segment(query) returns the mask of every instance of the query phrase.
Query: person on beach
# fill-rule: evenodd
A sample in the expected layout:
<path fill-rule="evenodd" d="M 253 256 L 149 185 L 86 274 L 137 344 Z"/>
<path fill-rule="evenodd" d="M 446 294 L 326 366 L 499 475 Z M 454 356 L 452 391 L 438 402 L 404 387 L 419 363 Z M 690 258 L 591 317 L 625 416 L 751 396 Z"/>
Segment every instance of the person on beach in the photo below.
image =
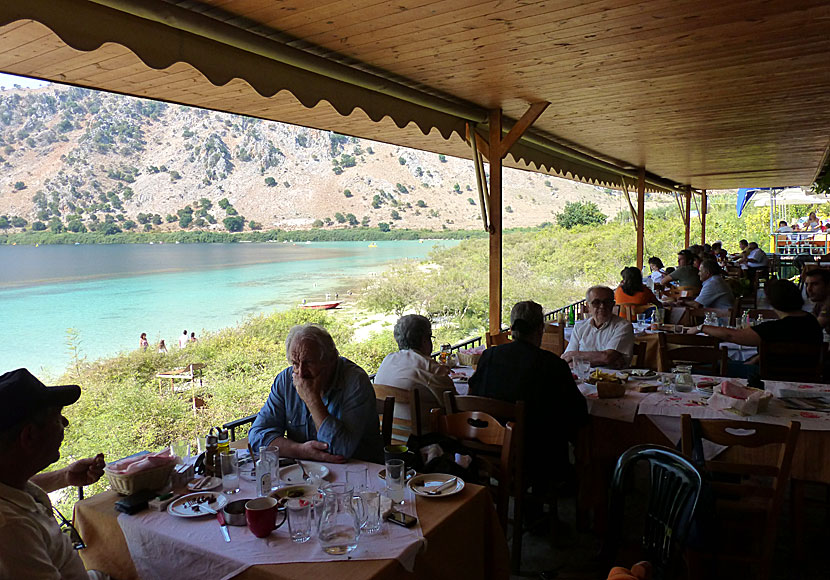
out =
<path fill-rule="evenodd" d="M 162 338 L 159 343 L 158 348 L 158 353 L 167 354 L 168 350 L 165 344 L 165 342 Z"/>
<path fill-rule="evenodd" d="M 142 351 L 146 351 L 149 346 L 149 341 L 148 341 L 146 333 L 141 333 L 140 338 L 140 347 Z"/>
<path fill-rule="evenodd" d="M 195 336 L 195 332 L 191 332 L 189 340 L 190 343 L 195 343 L 197 342 L 197 338 Z"/>
<path fill-rule="evenodd" d="M 182 334 L 179 338 L 179 346 L 180 348 L 184 348 L 187 346 L 188 342 L 188 334 L 186 329 L 185 329 Z"/>
<path fill-rule="evenodd" d="M 73 404 L 81 395 L 80 386 L 72 385 L 47 387 L 23 367 L 0 376 L 0 502 L 0 579 L 59 578 L 65 580 L 109 579 L 104 573 L 86 570 L 70 536 L 62 532 L 55 518 L 48 493 L 70 486 L 86 486 L 98 481 L 103 474 L 105 465 L 103 454 L 73 462 L 66 467 L 50 472 L 41 472 L 60 458 L 60 448 L 68 422 L 62 414 L 63 407 Z"/>
<path fill-rule="evenodd" d="M 367 374 L 362 368 L 339 354 L 331 336 L 325 328 L 314 324 L 302 324 L 291 328 L 286 339 L 286 355 L 290 365 L 275 378 L 268 398 L 256 418 L 249 432 L 249 442 L 254 450 L 264 446 L 278 446 L 282 456 L 328 462 L 341 463 L 350 458 L 383 464 L 383 443 L 380 431 L 374 391 Z"/>

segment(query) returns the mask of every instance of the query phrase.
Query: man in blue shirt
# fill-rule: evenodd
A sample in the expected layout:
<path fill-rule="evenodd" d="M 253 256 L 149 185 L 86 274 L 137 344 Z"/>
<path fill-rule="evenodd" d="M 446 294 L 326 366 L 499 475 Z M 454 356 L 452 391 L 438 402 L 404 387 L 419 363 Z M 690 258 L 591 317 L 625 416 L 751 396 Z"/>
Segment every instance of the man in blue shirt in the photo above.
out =
<path fill-rule="evenodd" d="M 340 463 L 350 458 L 382 463 L 383 447 L 373 388 L 365 371 L 354 363 L 340 356 L 329 333 L 322 327 L 310 324 L 292 327 L 285 342 L 288 361 L 292 366 L 285 369 L 275 378 L 269 397 L 257 416 L 249 433 L 249 441 L 254 449 L 264 446 L 279 446 L 281 456 Z"/>
<path fill-rule="evenodd" d="M 702 282 L 702 287 L 700 293 L 690 302 L 690 306 L 697 307 L 724 309 L 731 309 L 734 303 L 734 296 L 729 284 L 722 278 L 722 271 L 719 265 L 713 260 L 704 260 L 701 264 L 699 271 L 700 278 Z"/>

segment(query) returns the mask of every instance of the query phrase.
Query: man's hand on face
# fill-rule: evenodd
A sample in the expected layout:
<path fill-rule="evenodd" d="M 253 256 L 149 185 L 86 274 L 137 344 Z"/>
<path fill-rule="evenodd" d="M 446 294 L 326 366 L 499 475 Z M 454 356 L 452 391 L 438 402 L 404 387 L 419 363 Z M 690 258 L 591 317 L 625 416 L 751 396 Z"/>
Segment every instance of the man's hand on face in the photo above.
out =
<path fill-rule="evenodd" d="M 66 469 L 67 485 L 72 486 L 83 486 L 92 484 L 99 480 L 104 472 L 105 463 L 103 454 L 99 454 L 92 458 L 81 459 L 69 465 Z"/>
<path fill-rule="evenodd" d="M 346 459 L 341 455 L 335 455 L 328 452 L 328 444 L 321 441 L 311 440 L 301 444 L 301 453 L 303 459 L 307 459 L 325 462 L 340 463 L 344 463 Z"/>
<path fill-rule="evenodd" d="M 315 404 L 322 402 L 322 386 L 319 382 L 319 377 L 309 378 L 304 378 L 295 372 L 293 375 L 293 384 L 298 394 L 305 404 L 310 408 Z"/>

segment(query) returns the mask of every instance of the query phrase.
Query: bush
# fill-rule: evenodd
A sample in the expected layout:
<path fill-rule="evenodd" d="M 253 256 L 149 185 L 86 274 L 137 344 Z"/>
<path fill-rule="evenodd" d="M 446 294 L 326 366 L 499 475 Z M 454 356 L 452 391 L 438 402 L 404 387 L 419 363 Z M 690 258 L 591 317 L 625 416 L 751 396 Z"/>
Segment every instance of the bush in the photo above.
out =
<path fill-rule="evenodd" d="M 47 229 L 47 227 L 43 222 L 39 221 L 35 221 L 32 225 L 32 230 L 37 231 L 43 231 Z"/>
<path fill-rule="evenodd" d="M 265 178 L 265 184 L 269 187 L 273 187 L 277 185 L 277 184 L 276 180 L 272 177 L 270 176 Z"/>
<path fill-rule="evenodd" d="M 15 191 L 16 190 L 22 190 L 26 188 L 26 186 L 24 182 L 23 181 L 19 181 L 14 184 Z"/>
<path fill-rule="evenodd" d="M 601 212 L 598 206 L 592 202 L 567 202 L 562 212 L 556 215 L 556 220 L 558 225 L 567 229 L 580 225 L 598 225 L 605 224 L 607 220 L 607 216 Z"/>
<path fill-rule="evenodd" d="M 344 191 L 344 195 L 346 198 L 350 198 L 354 196 L 353 195 L 352 193 L 349 189 L 345 189 Z"/>
<path fill-rule="evenodd" d="M 390 226 L 388 223 L 384 222 L 380 222 L 378 225 L 378 229 L 382 232 L 389 232 L 390 230 Z"/>
<path fill-rule="evenodd" d="M 229 232 L 240 232 L 243 230 L 245 222 L 244 218 L 240 216 L 230 216 L 223 219 L 223 224 Z"/>

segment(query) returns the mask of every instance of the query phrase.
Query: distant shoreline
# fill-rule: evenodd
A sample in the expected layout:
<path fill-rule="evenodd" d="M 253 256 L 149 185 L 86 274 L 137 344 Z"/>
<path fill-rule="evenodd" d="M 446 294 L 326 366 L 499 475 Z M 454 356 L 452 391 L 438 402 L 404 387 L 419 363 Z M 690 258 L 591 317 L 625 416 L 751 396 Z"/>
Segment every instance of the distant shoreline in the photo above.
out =
<path fill-rule="evenodd" d="M 376 228 L 355 227 L 339 229 L 281 230 L 255 231 L 238 233 L 198 231 L 144 232 L 105 234 L 95 232 L 77 233 L 68 232 L 58 233 L 43 231 L 34 232 L 30 231 L 0 234 L 0 245 L 62 245 L 85 244 L 214 243 L 235 243 L 258 242 L 289 243 L 351 241 L 395 241 L 441 239 L 461 240 L 486 237 L 488 233 L 482 230 L 448 230 L 394 229 L 384 232 Z M 503 233 L 536 231 L 546 228 L 544 224 L 539 226 L 519 228 L 506 228 Z"/>

